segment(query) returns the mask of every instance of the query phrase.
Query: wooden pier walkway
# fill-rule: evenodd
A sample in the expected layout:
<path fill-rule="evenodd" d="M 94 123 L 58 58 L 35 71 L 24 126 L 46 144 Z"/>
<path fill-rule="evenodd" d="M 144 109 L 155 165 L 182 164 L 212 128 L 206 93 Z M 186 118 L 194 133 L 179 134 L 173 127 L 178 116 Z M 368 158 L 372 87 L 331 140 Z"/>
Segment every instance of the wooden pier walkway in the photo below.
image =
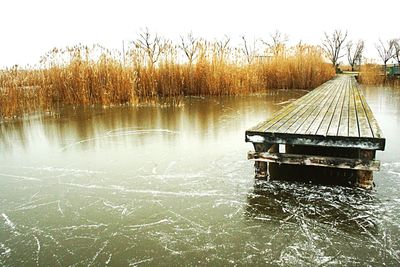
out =
<path fill-rule="evenodd" d="M 256 161 L 256 172 L 258 176 L 268 176 L 267 162 L 283 164 L 316 166 L 342 169 L 357 170 L 346 175 L 351 179 L 357 176 L 353 183 L 365 187 L 372 187 L 372 171 L 379 170 L 379 161 L 375 160 L 375 150 L 384 150 L 385 140 L 376 120 L 353 76 L 340 75 L 320 86 L 277 112 L 268 120 L 246 131 L 246 142 L 252 142 L 256 150 L 248 153 L 248 158 Z M 278 144 L 285 145 L 285 153 L 279 150 Z"/>

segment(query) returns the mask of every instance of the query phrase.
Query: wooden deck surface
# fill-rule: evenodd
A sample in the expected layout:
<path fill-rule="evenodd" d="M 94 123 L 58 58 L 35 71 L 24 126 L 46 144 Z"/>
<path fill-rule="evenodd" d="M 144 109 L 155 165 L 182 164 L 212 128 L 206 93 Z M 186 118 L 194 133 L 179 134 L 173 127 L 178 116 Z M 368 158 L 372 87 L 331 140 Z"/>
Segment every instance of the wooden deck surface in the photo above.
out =
<path fill-rule="evenodd" d="M 269 143 L 292 144 L 310 145 L 336 147 L 348 147 L 379 150 L 384 150 L 385 140 L 376 120 L 353 76 L 344 75 L 340 75 L 335 78 L 325 83 L 272 115 L 270 119 L 246 131 L 246 141 L 256 143 Z"/>

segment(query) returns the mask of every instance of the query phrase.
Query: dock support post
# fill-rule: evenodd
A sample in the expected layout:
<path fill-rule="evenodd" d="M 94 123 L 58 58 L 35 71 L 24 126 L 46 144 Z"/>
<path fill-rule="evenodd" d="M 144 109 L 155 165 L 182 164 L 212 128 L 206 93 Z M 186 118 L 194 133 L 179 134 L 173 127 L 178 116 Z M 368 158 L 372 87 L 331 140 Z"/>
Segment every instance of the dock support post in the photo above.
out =
<path fill-rule="evenodd" d="M 366 189 L 372 189 L 374 185 L 373 180 L 373 172 L 371 171 L 358 170 L 357 173 L 357 186 Z M 360 159 L 362 159 L 371 160 L 375 158 L 376 151 L 374 150 L 370 150 L 360 149 L 359 154 Z"/>
<path fill-rule="evenodd" d="M 268 165 L 268 171 L 269 177 L 273 177 L 273 178 L 277 177 L 280 172 L 280 165 L 277 163 L 269 162 Z M 278 153 L 279 151 L 279 144 L 273 144 L 268 151 L 268 152 L 273 153 Z"/>
<path fill-rule="evenodd" d="M 266 162 L 255 161 L 255 174 L 256 178 L 260 178 L 264 179 L 268 177 L 268 163 Z M 273 146 L 272 144 L 260 143 L 253 143 L 255 151 L 258 152 L 267 152 Z"/>

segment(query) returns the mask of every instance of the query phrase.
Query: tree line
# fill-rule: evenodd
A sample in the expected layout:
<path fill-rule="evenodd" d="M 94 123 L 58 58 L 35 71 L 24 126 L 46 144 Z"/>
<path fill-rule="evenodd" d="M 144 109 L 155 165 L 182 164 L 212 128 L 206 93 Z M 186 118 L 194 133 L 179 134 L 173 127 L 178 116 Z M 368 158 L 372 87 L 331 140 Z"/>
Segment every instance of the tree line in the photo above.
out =
<path fill-rule="evenodd" d="M 324 38 L 322 44 L 323 51 L 334 67 L 338 70 L 339 64 L 339 59 L 347 55 L 347 60 L 353 71 L 355 70 L 356 65 L 361 65 L 362 57 L 364 51 L 365 43 L 363 40 L 358 40 L 357 42 L 349 41 L 345 44 L 349 33 L 340 30 L 336 30 L 329 34 L 324 32 Z M 379 39 L 379 42 L 374 45 L 382 62 L 384 67 L 384 73 L 386 73 L 387 68 L 387 64 L 390 59 L 395 59 L 400 66 L 400 38 L 396 39 L 392 39 L 385 41 Z M 344 48 L 345 52 L 341 52 Z"/>

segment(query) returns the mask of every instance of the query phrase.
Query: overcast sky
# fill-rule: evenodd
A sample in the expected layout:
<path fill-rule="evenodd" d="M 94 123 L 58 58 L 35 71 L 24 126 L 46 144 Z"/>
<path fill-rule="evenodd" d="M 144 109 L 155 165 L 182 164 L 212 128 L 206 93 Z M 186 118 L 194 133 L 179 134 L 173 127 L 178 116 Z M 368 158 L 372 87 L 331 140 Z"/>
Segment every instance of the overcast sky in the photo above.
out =
<path fill-rule="evenodd" d="M 252 38 L 266 38 L 277 30 L 288 35 L 289 39 L 292 43 L 301 41 L 312 44 L 320 44 L 325 31 L 330 33 L 335 29 L 348 30 L 349 38 L 353 40 L 362 39 L 366 40 L 366 55 L 371 58 L 378 58 L 374 44 L 380 39 L 400 38 L 399 14 L 400 10 L 400 0 L 363 1 L 359 0 L 334 0 L 330 1 L 314 0 L 276 0 L 272 1 L 250 0 L 243 1 L 229 0 L 201 0 L 197 1 L 183 0 L 145 0 L 135 1 L 113 0 L 109 1 L 59 0 L 0 0 L 0 67 L 15 65 L 36 64 L 43 54 L 54 47 L 63 47 L 80 43 L 88 44 L 99 43 L 110 48 L 121 48 L 122 40 L 133 40 L 139 31 L 145 27 L 170 39 L 176 39 L 181 35 L 192 31 L 194 35 L 210 39 L 222 38 L 225 34 L 238 41 L 242 34 Z"/>

